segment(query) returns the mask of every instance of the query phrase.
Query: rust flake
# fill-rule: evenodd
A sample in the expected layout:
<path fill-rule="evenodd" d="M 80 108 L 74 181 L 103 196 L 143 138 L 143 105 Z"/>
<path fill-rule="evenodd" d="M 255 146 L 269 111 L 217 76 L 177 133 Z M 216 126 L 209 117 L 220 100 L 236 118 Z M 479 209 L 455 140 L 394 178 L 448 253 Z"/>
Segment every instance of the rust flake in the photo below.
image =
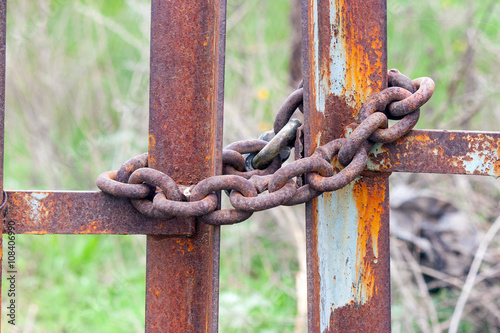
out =
<path fill-rule="evenodd" d="M 359 298 L 365 303 L 370 301 L 376 291 L 375 281 L 377 277 L 376 269 L 378 262 L 379 249 L 378 246 L 379 233 L 381 228 L 381 217 L 384 213 L 384 207 L 379 203 L 385 201 L 385 195 L 386 189 L 385 185 L 374 186 L 365 182 L 359 182 L 354 190 L 354 197 L 359 214 L 358 234 L 356 260 L 357 283 L 354 287 Z"/>

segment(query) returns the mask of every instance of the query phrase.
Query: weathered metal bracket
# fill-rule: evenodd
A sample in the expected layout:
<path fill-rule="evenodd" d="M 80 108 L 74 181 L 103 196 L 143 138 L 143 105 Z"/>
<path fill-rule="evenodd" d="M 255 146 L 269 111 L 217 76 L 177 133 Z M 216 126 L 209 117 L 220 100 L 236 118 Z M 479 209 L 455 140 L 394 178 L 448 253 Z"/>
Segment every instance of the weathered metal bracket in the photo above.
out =
<path fill-rule="evenodd" d="M 499 177 L 500 173 L 500 132 L 490 132 L 427 130 L 413 130 L 406 136 L 390 144 L 375 144 L 369 156 L 368 169 L 374 171 L 426 173 L 481 175 Z"/>
<path fill-rule="evenodd" d="M 176 219 L 165 221 L 146 218 L 133 207 L 128 200 L 111 197 L 101 192 L 27 191 L 8 191 L 8 201 L 5 216 L 6 221 L 15 220 L 18 227 L 18 233 L 43 234 L 147 234 L 178 236 L 192 236 L 195 231 L 194 219 Z M 406 136 L 393 143 L 387 144 L 376 144 L 369 155 L 368 169 L 372 171 L 482 175 L 500 177 L 500 133 L 493 132 L 414 130 Z"/>
<path fill-rule="evenodd" d="M 133 207 L 128 199 L 115 198 L 100 192 L 72 192 L 8 191 L 8 202 L 4 211 L 4 223 L 11 221 L 16 221 L 16 233 L 21 234 L 118 234 L 122 235 L 131 234 L 149 234 L 175 236 L 192 236 L 195 232 L 195 218 L 177 218 L 172 220 L 164 221 L 148 218 L 141 214 Z"/>

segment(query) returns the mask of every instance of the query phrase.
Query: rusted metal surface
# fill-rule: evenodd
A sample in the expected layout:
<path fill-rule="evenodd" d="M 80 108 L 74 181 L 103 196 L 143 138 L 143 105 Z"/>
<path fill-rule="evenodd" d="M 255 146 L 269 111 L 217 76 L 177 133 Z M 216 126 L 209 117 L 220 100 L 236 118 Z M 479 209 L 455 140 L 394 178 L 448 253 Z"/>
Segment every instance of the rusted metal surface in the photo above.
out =
<path fill-rule="evenodd" d="M 239 191 L 237 192 L 246 197 L 257 197 L 257 192 L 254 186 L 249 181 L 242 177 L 233 175 L 226 175 L 222 176 L 216 176 L 205 179 L 195 186 L 192 191 L 192 200 L 199 200 L 208 194 L 214 191 L 219 191 L 227 189 Z M 209 224 L 216 225 L 231 224 L 243 221 L 247 219 L 252 215 L 252 211 L 241 211 L 233 209 L 226 209 L 213 212 L 199 218 L 199 221 Z"/>
<path fill-rule="evenodd" d="M 433 94 L 435 87 L 434 81 L 429 78 L 419 78 L 412 81 L 415 86 L 417 90 L 411 96 L 403 101 L 393 102 L 389 107 L 389 112 L 391 116 L 396 117 L 402 117 L 418 109 L 426 103 L 430 98 Z M 398 85 L 393 83 L 391 79 L 394 75 L 389 75 L 389 85 L 391 86 Z M 394 74 L 395 70 L 391 70 L 391 74 Z M 408 90 L 413 93 L 414 89 Z"/>
<path fill-rule="evenodd" d="M 235 170 L 241 172 L 245 171 L 245 160 L 241 154 L 233 150 L 224 149 L 223 152 L 222 158 L 223 160 L 223 164 L 230 166 Z"/>
<path fill-rule="evenodd" d="M 363 120 L 368 117 L 376 111 L 382 111 L 385 109 L 388 119 L 396 119 L 400 121 L 386 129 L 378 129 L 370 136 L 370 140 L 377 142 L 392 142 L 409 133 L 417 123 L 420 116 L 420 107 L 431 98 L 434 91 L 435 85 L 432 79 L 428 78 L 419 78 L 412 81 L 394 69 L 389 71 L 389 84 L 391 88 L 386 89 L 380 93 L 373 94 L 360 110 L 359 119 Z M 396 87 L 402 87 L 403 89 Z"/>
<path fill-rule="evenodd" d="M 328 192 L 335 191 L 346 186 L 358 177 L 362 173 L 366 166 L 367 160 L 367 147 L 361 147 L 353 157 L 349 164 L 334 175 L 330 177 L 325 177 L 313 173 L 307 174 L 306 178 L 309 185 L 316 190 L 323 192 Z M 326 160 L 331 161 L 331 158 Z"/>
<path fill-rule="evenodd" d="M 72 192 L 8 191 L 8 202 L 5 210 L 4 231 L 6 221 L 16 221 L 16 232 L 20 234 L 149 234 L 187 236 L 192 235 L 195 231 L 192 219 L 177 218 L 173 220 L 165 221 L 145 217 L 133 207 L 128 199 L 115 198 L 100 192 Z"/>
<path fill-rule="evenodd" d="M 18 233 L 47 234 L 139 234 L 188 235 L 194 233 L 194 226 L 187 220 L 176 219 L 168 222 L 145 218 L 134 209 L 126 199 L 115 200 L 111 197 L 98 192 L 56 192 L 23 191 L 9 192 L 6 219 L 17 221 Z M 376 144 L 371 151 L 368 168 L 373 171 L 387 171 L 466 174 L 500 176 L 500 133 L 488 132 L 414 130 L 408 136 L 390 144 Z M 308 181 L 317 191 L 330 191 L 341 187 L 350 182 L 351 177 L 338 177 L 350 171 L 350 167 L 346 167 L 334 177 L 329 163 L 336 154 L 345 139 L 338 139 L 314 151 L 321 159 L 304 159 L 288 165 L 266 179 L 259 179 L 259 193 L 265 191 L 269 186 L 270 194 L 263 196 L 256 202 L 255 198 L 245 198 L 235 194 L 231 200 L 236 208 L 244 210 L 261 210 L 273 206 L 286 203 L 287 199 L 295 193 L 290 187 L 281 193 L 277 192 L 292 178 L 308 172 L 317 172 L 308 174 Z M 218 183 L 219 188 L 229 188 L 227 180 L 222 180 Z M 352 161 L 351 167 L 358 169 L 358 164 L 363 168 L 363 164 Z M 358 174 L 360 170 L 355 170 L 354 175 Z"/>
<path fill-rule="evenodd" d="M 500 177 L 500 133 L 494 132 L 452 131 L 424 130 L 413 130 L 406 136 L 392 143 L 376 144 L 369 155 L 368 168 L 374 171 L 384 171 L 391 172 L 395 171 L 404 172 L 468 174 Z"/>
<path fill-rule="evenodd" d="M 343 189 L 321 195 L 307 205 L 306 215 L 308 270 L 309 332 L 388 332 L 390 328 L 388 189 L 388 178 L 382 176 L 373 178 L 361 177 Z M 306 122 L 305 131 L 305 155 L 310 156 L 317 146 L 344 136 L 344 128 L 356 120 L 355 115 L 369 95 L 384 88 L 387 81 L 386 57 L 386 3 L 382 0 L 358 0 L 347 3 L 343 1 L 303 0 L 304 108 Z"/>
<path fill-rule="evenodd" d="M 117 197 L 133 199 L 143 199 L 148 197 L 152 195 L 152 188 L 144 184 L 137 184 L 121 183 L 116 180 L 117 176 L 117 171 L 108 171 L 99 175 L 97 179 L 96 184 L 100 190 L 110 195 Z"/>
<path fill-rule="evenodd" d="M 224 71 L 225 15 L 225 1 L 192 1 L 176 0 L 170 1 L 152 0 L 149 150 L 148 165 L 171 176 L 177 184 L 186 185 L 196 184 L 204 178 L 221 173 L 223 80 Z M 172 238 L 153 235 L 148 235 L 147 246 L 146 309 L 146 332 L 217 332 L 218 289 L 219 228 L 197 222 L 195 236 L 187 238 Z"/>
<path fill-rule="evenodd" d="M 280 108 L 275 118 L 273 127 L 274 133 L 278 133 L 288 122 L 293 114 L 296 110 L 303 102 L 303 89 L 304 88 L 300 87 L 289 95 Z"/>
<path fill-rule="evenodd" d="M 247 179 L 251 178 L 251 177 L 256 175 L 261 176 L 268 175 L 273 173 L 281 167 L 281 158 L 278 156 L 276 156 L 271 163 L 266 168 L 262 170 L 258 169 L 245 171 L 240 171 L 235 168 L 231 165 L 223 165 L 223 174 L 238 175 Z M 253 140 L 245 140 L 234 142 L 229 145 L 225 147 L 224 151 L 232 151 L 236 152 L 240 154 L 253 153 L 257 153 L 269 143 L 263 140 L 255 139 Z"/>
<path fill-rule="evenodd" d="M 248 140 L 232 144 L 222 153 L 222 126 L 226 0 L 189 2 L 152 0 L 151 78 L 149 152 L 129 160 L 117 171 L 107 172 L 99 176 L 97 184 L 103 191 L 122 198 L 114 198 L 100 192 L 43 192 L 27 191 L 9 192 L 3 222 L 16 221 L 16 233 L 45 234 L 147 234 L 146 332 L 216 332 L 218 327 L 219 226 L 245 220 L 255 211 L 307 202 L 307 240 L 309 308 L 309 331 L 314 332 L 390 332 L 389 233 L 388 176 L 391 171 L 500 175 L 500 134 L 483 132 L 413 131 L 406 137 L 397 139 L 411 130 L 418 120 L 420 107 L 433 95 L 434 82 L 426 77 L 411 81 L 396 70 L 386 71 L 386 0 L 352 1 L 303 0 L 305 82 L 286 99 L 275 120 L 274 132 L 290 127 L 287 135 L 277 134 L 274 140 L 283 142 L 268 159 L 250 156 L 244 159 L 242 153 L 256 153 L 264 147 L 274 145 L 274 141 Z M 289 145 L 301 123 L 288 119 L 303 104 L 307 123 L 304 130 L 306 157 L 280 169 L 282 148 Z M 5 71 L 5 0 L 0 0 L 0 113 L 1 150 L 0 171 L 0 194 L 3 180 L 3 130 Z M 215 191 L 231 190 L 230 201 L 236 209 L 215 211 L 220 201 Z M 245 170 L 252 158 L 257 168 L 272 163 L 264 170 Z M 367 162 L 370 150 L 369 170 L 382 172 L 361 174 Z M 293 177 L 306 178 L 307 183 L 296 186 Z M 388 119 L 400 120 L 387 130 Z M 376 142 L 397 142 L 373 145 L 367 138 Z M 391 87 L 379 93 L 386 85 L 387 78 Z M 256 196 L 268 189 L 268 194 Z"/>
<path fill-rule="evenodd" d="M 125 162 L 118 171 L 105 172 L 98 177 L 96 185 L 104 192 L 113 196 L 129 198 L 136 209 L 146 216 L 159 219 L 170 219 L 176 217 L 199 217 L 199 221 L 213 225 L 227 225 L 241 222 L 249 218 L 253 212 L 269 209 L 281 205 L 301 204 L 314 198 L 324 192 L 335 191 L 345 186 L 362 174 L 367 164 L 367 155 L 379 137 L 381 142 L 393 142 L 410 131 L 418 119 L 421 106 L 433 95 L 434 83 L 429 77 L 412 80 L 393 69 L 388 73 L 390 87 L 378 93 L 372 93 L 359 111 L 357 122 L 349 125 L 346 129 L 347 138 L 333 140 L 316 148 L 312 156 L 294 161 L 281 169 L 277 169 L 290 155 L 290 147 L 294 142 L 302 124 L 298 119 L 292 119 L 276 133 L 269 131 L 262 134 L 258 140 L 239 141 L 229 145 L 222 152 L 223 176 L 211 176 L 192 186 L 179 185 L 166 173 L 148 167 L 147 154 L 140 155 Z M 230 197 L 230 202 L 236 209 L 214 211 L 219 203 L 216 195 L 217 191 L 225 191 Z M 287 116 L 296 109 L 302 100 L 294 96 L 301 88 L 289 96 L 277 116 L 279 121 L 281 110 L 287 110 Z M 392 115 L 391 106 L 395 103 L 400 103 L 396 115 Z M 394 125 L 387 129 L 389 119 L 400 120 Z M 336 163 L 336 168 L 339 172 L 334 175 L 332 163 Z M 304 185 L 302 180 L 307 177 L 308 184 Z M 268 194 L 257 196 L 268 189 Z M 300 184 L 298 190 L 295 180 Z"/>
<path fill-rule="evenodd" d="M 355 129 L 348 137 L 347 142 L 340 148 L 338 158 L 339 162 L 343 165 L 348 165 L 356 153 L 359 149 L 366 141 L 375 130 L 381 127 L 387 126 L 388 120 L 386 116 L 382 113 L 376 113 L 372 114 L 367 118 L 359 125 Z"/>
<path fill-rule="evenodd" d="M 412 81 L 394 69 L 388 72 L 390 87 L 378 93 L 373 93 L 369 96 L 367 101 L 363 103 L 358 115 L 358 124 L 352 124 L 345 130 L 348 132 L 352 130 L 348 135 L 346 143 L 340 149 L 338 155 L 339 162 L 343 165 L 347 165 L 352 159 L 356 153 L 363 144 L 371 145 L 374 142 L 379 142 L 386 143 L 395 141 L 410 132 L 416 124 L 420 115 L 420 107 L 428 101 L 432 96 L 435 86 L 433 80 L 429 78 L 419 78 Z M 400 120 L 388 129 L 388 119 Z M 366 141 L 369 137 L 370 141 Z"/>

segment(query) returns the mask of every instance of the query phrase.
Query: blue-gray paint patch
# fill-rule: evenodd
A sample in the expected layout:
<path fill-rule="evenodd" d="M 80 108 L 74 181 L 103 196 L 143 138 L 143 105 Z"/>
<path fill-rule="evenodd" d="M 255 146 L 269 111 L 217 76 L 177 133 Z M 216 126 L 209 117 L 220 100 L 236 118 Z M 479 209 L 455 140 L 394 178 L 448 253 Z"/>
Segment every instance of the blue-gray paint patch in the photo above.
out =
<path fill-rule="evenodd" d="M 32 196 L 38 200 L 41 200 L 47 197 L 48 195 L 48 193 L 39 192 L 35 192 L 30 195 Z"/>
<path fill-rule="evenodd" d="M 500 160 L 498 153 L 498 147 L 494 147 L 490 142 L 494 140 L 491 136 L 484 135 L 485 139 L 476 141 L 470 140 L 469 147 L 470 151 L 465 158 L 461 160 L 463 167 L 468 174 L 473 174 L 478 171 L 481 174 L 486 174 L 491 176 L 498 177 L 495 172 L 495 167 L 494 162 Z"/>
<path fill-rule="evenodd" d="M 320 328 L 323 333 L 329 326 L 330 315 L 333 310 L 351 303 L 355 298 L 356 272 L 356 250 L 358 234 L 358 212 L 356 203 L 353 197 L 353 182 L 344 188 L 327 195 L 318 196 L 318 238 L 317 242 L 318 248 L 320 287 Z"/>
<path fill-rule="evenodd" d="M 342 21 L 342 15 L 337 15 L 337 13 L 341 11 L 341 8 L 337 8 L 337 0 L 330 0 L 330 6 L 329 19 L 331 28 L 339 38 L 332 38 L 329 51 L 330 55 L 330 76 L 322 77 L 322 81 L 325 91 L 337 96 L 342 96 L 345 86 L 345 78 L 347 65 L 344 45 L 342 45 L 342 40 L 341 36 L 344 34 L 341 19 Z"/>
<path fill-rule="evenodd" d="M 24 197 L 30 209 L 27 213 L 30 223 L 36 224 L 40 223 L 43 219 L 47 217 L 48 213 L 47 209 L 44 206 L 40 201 L 48 196 L 48 193 L 40 192 L 35 192 L 31 194 L 31 198 L 28 196 Z"/>
<path fill-rule="evenodd" d="M 318 5 L 317 1 L 314 1 L 313 5 L 314 43 L 314 64 L 315 80 L 314 85 L 315 83 L 316 97 L 316 109 L 320 112 L 324 114 L 325 110 L 325 94 L 322 89 L 320 82 L 321 72 L 320 73 L 319 54 L 319 28 L 318 24 L 319 20 L 318 13 Z"/>

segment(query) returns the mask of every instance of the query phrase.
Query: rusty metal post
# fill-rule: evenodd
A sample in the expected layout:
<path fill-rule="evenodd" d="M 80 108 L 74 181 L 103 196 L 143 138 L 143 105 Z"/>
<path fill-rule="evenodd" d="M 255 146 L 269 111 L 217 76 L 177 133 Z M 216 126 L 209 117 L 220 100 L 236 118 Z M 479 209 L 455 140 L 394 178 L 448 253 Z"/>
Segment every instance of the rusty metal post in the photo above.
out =
<path fill-rule="evenodd" d="M 225 32 L 225 0 L 175 1 L 152 0 L 149 150 L 149 166 L 168 174 L 179 184 L 188 185 L 196 183 L 204 178 L 221 173 L 223 88 Z M 195 236 L 182 238 L 147 235 L 146 316 L 146 332 L 216 332 L 218 312 L 219 229 L 203 224 L 197 224 Z"/>
<path fill-rule="evenodd" d="M 340 191 L 324 194 L 307 204 L 307 231 L 309 332 L 390 332 L 390 284 L 388 174 L 381 173 L 376 176 L 363 176 Z M 349 1 L 303 0 L 304 76 L 306 93 L 304 102 L 307 128 L 305 137 L 306 155 L 311 155 L 317 146 L 344 135 L 344 128 L 355 120 L 358 110 L 370 94 L 386 87 L 386 0 L 357 0 Z"/>

